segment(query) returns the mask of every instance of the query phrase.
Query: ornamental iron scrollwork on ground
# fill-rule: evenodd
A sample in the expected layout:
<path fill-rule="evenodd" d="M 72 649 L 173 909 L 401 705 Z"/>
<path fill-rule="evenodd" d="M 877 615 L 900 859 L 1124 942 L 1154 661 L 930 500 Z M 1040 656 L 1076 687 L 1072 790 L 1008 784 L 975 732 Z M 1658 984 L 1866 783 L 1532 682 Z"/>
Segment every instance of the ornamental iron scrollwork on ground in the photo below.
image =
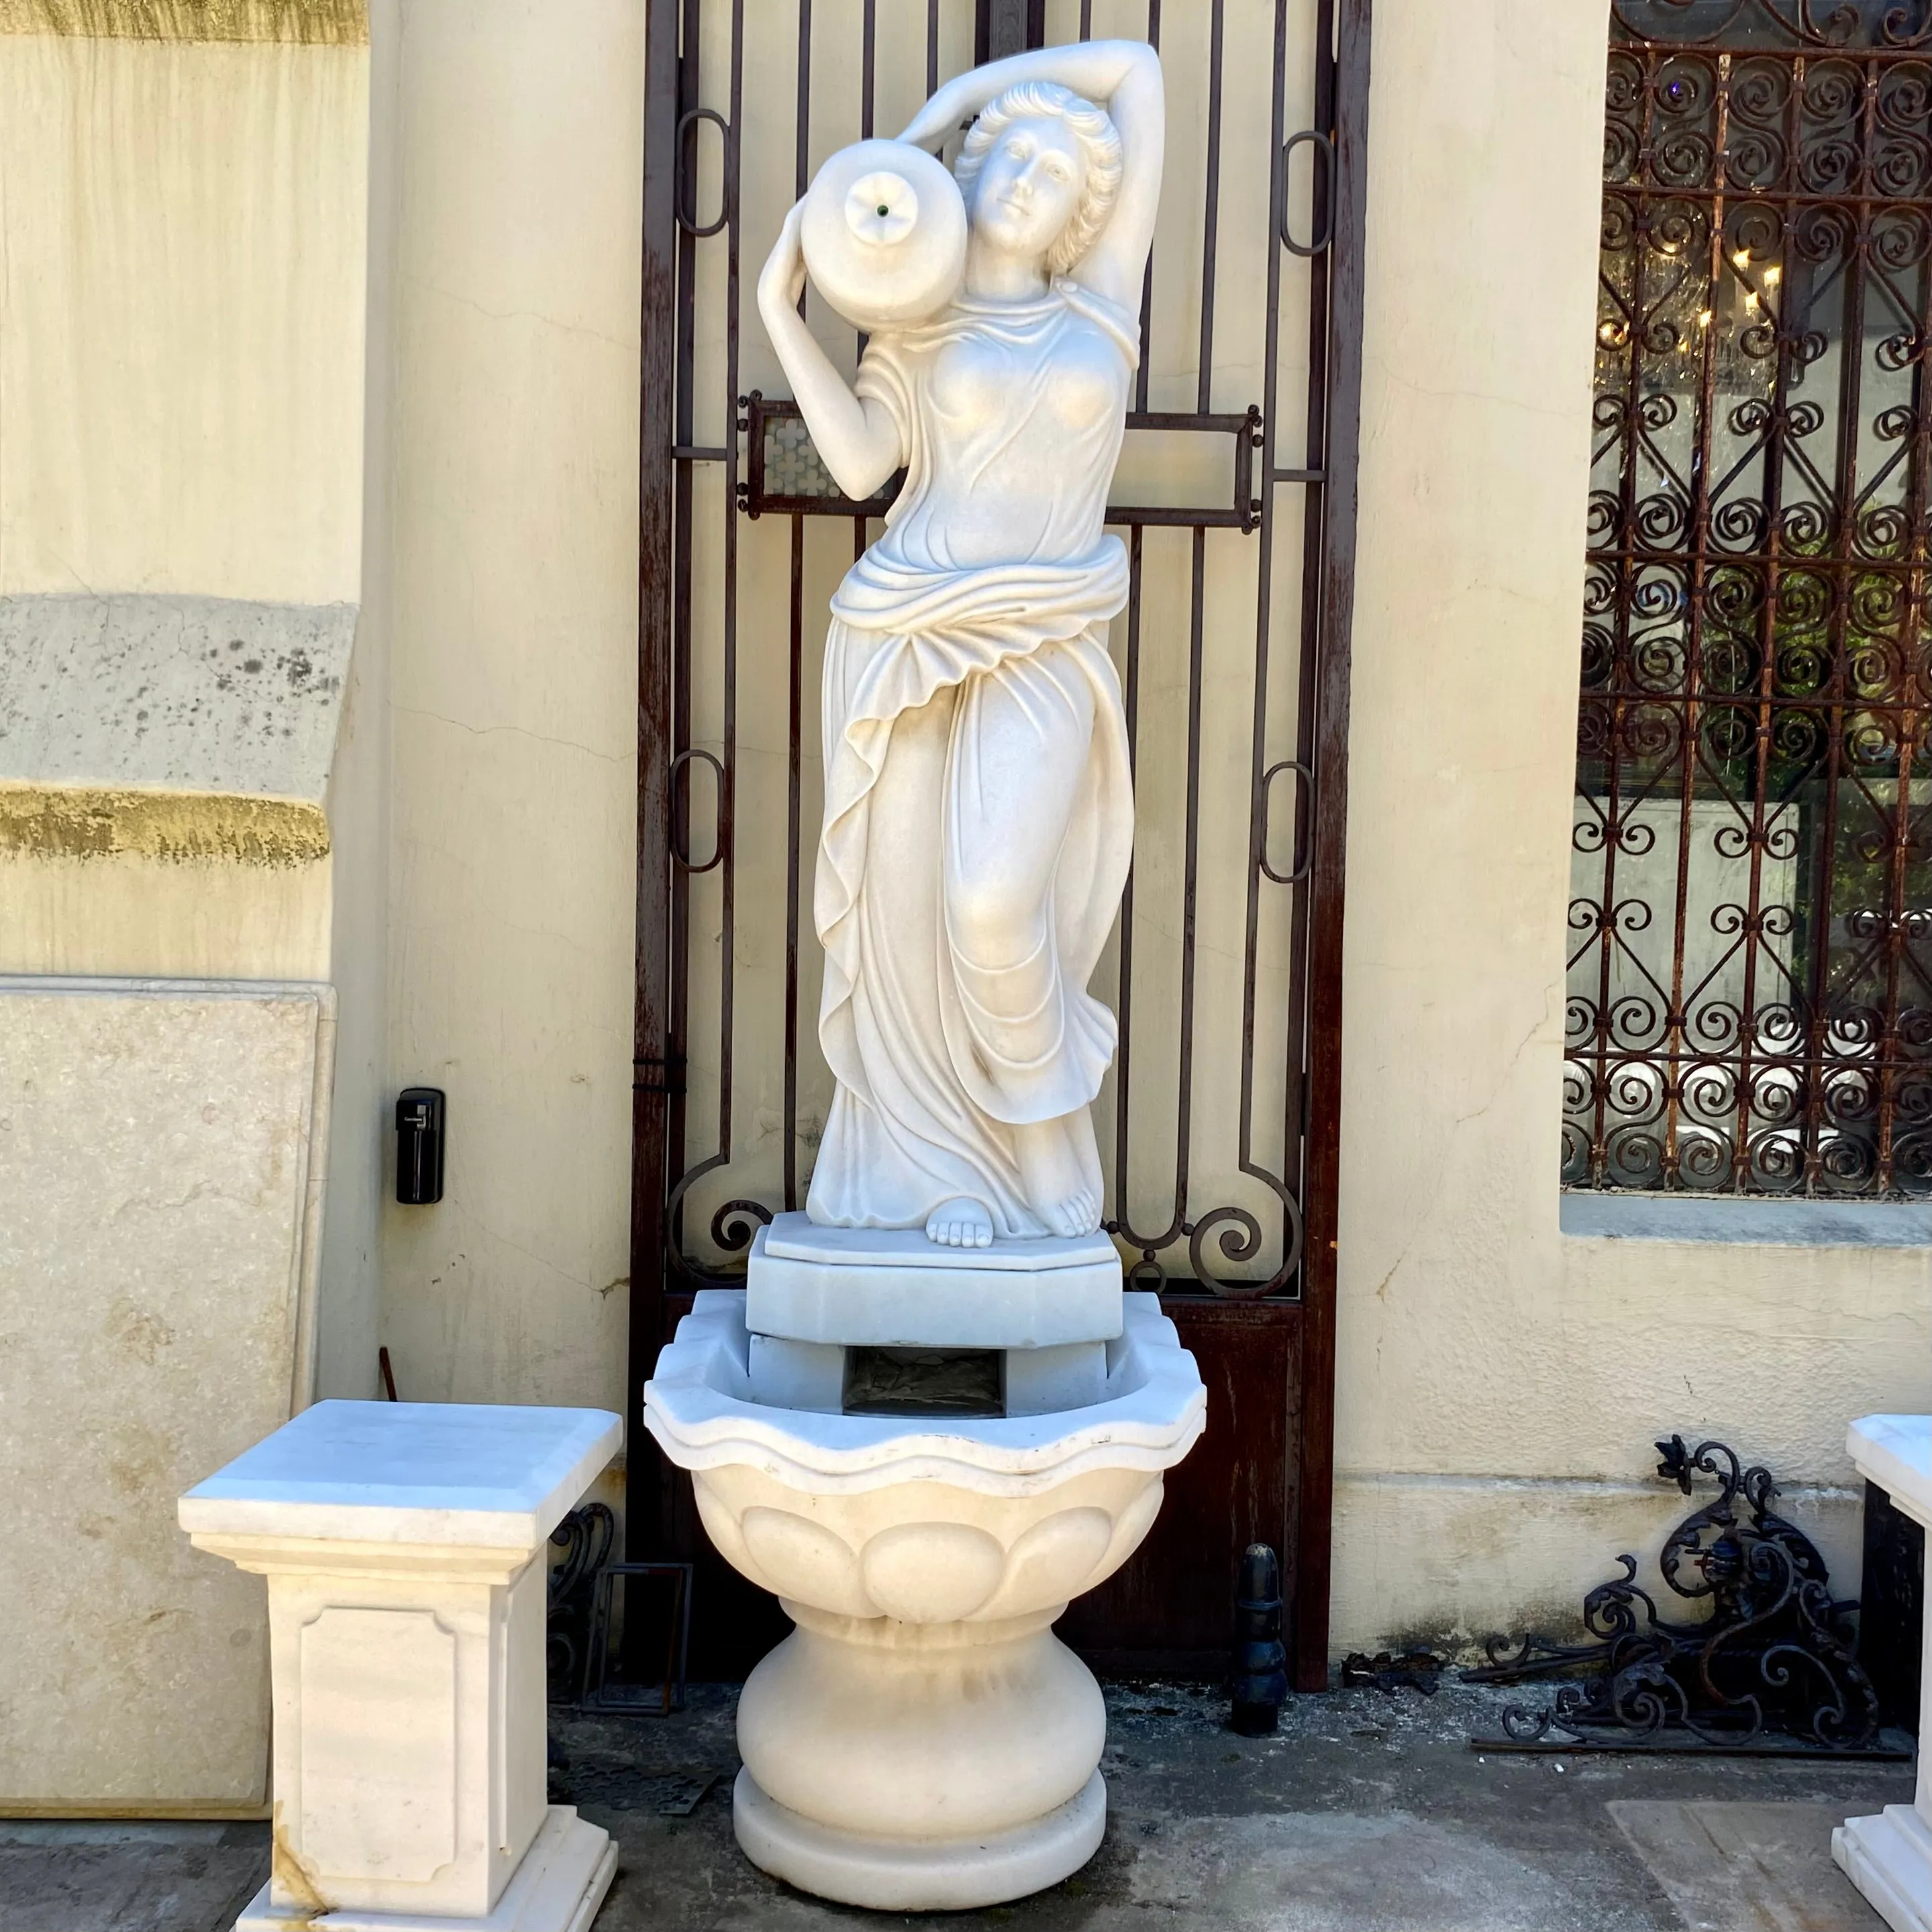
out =
<path fill-rule="evenodd" d="M 607 1504 L 593 1501 L 569 1512 L 552 1532 L 550 1540 L 563 1552 L 550 1568 L 547 1582 L 547 1671 L 548 1702 L 584 1711 L 668 1715 L 684 1708 L 694 1566 L 678 1562 L 628 1562 L 614 1559 L 616 1538 L 615 1514 Z M 628 1680 L 613 1664 L 644 1648 L 640 1638 L 649 1616 L 627 1588 L 632 1580 L 666 1582 L 670 1586 L 661 1682 L 653 1684 Z M 639 1619 L 638 1627 L 626 1630 L 626 1612 Z M 627 1585 L 626 1602 L 616 1601 L 618 1583 Z"/>
<path fill-rule="evenodd" d="M 1583 1621 L 1593 1642 L 1564 1646 L 1534 1636 L 1490 1640 L 1488 1666 L 1462 1673 L 1464 1682 L 1507 1686 L 1565 1678 L 1548 1705 L 1505 1709 L 1502 1736 L 1472 1739 L 1482 1750 L 1715 1750 L 1890 1757 L 1910 1756 L 1909 1742 L 1881 1730 L 1877 1694 L 1855 1655 L 1854 1603 L 1832 1598 L 1826 1562 L 1812 1540 L 1772 1508 L 1778 1488 L 1764 1465 L 1745 1467 L 1726 1444 L 1706 1441 L 1692 1450 L 1676 1435 L 1659 1443 L 1659 1473 L 1690 1496 L 1698 1474 L 1718 1478 L 1718 1497 L 1684 1518 L 1666 1540 L 1658 1563 L 1664 1586 L 1703 1617 L 1673 1622 L 1638 1583 L 1636 1558 L 1620 1556 L 1624 1575 L 1599 1586 L 1585 1598 Z"/>
<path fill-rule="evenodd" d="M 609 1562 L 615 1541 L 615 1517 L 608 1505 L 595 1502 L 570 1511 L 552 1532 L 550 1540 L 563 1552 L 549 1571 L 547 1588 L 547 1663 L 550 1701 L 574 1705 L 582 1699 L 588 1665 L 590 1632 L 596 1575 Z"/>
<path fill-rule="evenodd" d="M 1564 1180 L 1570 1186 L 1843 1196 L 1922 1196 L 1932 1190 L 1932 561 L 1928 549 L 1932 460 L 1932 0 L 1828 6 L 1808 0 L 1618 0 L 1609 66 L 1592 475 L 1581 670 L 1566 1067 Z"/>

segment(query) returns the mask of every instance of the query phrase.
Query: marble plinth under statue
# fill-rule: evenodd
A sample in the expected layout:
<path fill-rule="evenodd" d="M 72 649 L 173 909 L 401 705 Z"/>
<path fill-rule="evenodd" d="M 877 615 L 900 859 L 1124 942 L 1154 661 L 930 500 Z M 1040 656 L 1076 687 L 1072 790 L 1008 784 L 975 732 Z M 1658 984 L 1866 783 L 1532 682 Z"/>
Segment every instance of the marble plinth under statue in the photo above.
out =
<path fill-rule="evenodd" d="M 823 1896 L 896 1910 L 982 1906 L 1056 1882 L 1092 1855 L 1105 1825 L 1099 1687 L 1049 1626 L 1134 1552 L 1205 1418 L 1200 1376 L 1151 1294 L 1123 1295 L 1120 1258 L 1101 1228 L 1104 1184 L 1090 1110 L 1116 1049 L 1115 1018 L 1087 988 L 1117 914 L 1132 851 L 1128 734 L 1108 627 L 1128 598 L 1128 560 L 1105 514 L 1140 352 L 1138 309 L 1159 196 L 1164 124 L 1159 59 L 1144 43 L 1095 40 L 1016 56 L 944 86 L 898 137 L 835 154 L 787 220 L 759 281 L 759 310 L 820 457 L 844 491 L 862 500 L 904 470 L 884 534 L 852 566 L 832 601 L 822 681 L 825 790 L 813 908 L 826 961 L 818 1034 L 836 1087 L 803 1214 L 780 1216 L 754 1244 L 746 1292 L 700 1294 L 646 1389 L 645 1422 L 672 1461 L 691 1472 L 706 1530 L 735 1567 L 778 1595 L 797 1628 L 752 1674 L 739 1708 L 738 1840 L 761 1868 Z M 868 338 L 854 383 L 835 369 L 799 312 L 806 279 Z M 971 121 L 951 173 L 927 152 Z"/>

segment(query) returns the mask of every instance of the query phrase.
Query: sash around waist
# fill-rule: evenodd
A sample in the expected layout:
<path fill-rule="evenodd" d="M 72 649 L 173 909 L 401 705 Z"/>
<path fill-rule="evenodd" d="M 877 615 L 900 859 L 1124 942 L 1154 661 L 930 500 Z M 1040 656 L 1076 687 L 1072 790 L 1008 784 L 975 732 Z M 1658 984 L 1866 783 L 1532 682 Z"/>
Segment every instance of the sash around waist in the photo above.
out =
<path fill-rule="evenodd" d="M 1108 536 L 1086 558 L 1067 562 L 1024 561 L 957 570 L 919 570 L 880 559 L 869 550 L 852 566 L 830 602 L 832 616 L 855 629 L 890 634 L 1018 628 L 1043 635 L 1071 636 L 1090 622 L 1109 619 L 1126 606 L 1130 584 L 1126 548 L 1118 538 Z"/>

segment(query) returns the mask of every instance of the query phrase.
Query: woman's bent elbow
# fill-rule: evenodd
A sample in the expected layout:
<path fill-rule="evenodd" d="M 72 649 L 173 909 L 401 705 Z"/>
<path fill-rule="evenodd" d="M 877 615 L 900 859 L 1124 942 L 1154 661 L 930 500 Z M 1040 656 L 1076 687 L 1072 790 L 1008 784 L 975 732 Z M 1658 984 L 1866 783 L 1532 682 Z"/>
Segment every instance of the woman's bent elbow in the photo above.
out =
<path fill-rule="evenodd" d="M 836 459 L 821 448 L 820 454 L 834 481 L 848 498 L 856 502 L 869 500 L 888 482 L 899 466 L 896 452 L 883 457 L 873 454 L 845 453 Z"/>

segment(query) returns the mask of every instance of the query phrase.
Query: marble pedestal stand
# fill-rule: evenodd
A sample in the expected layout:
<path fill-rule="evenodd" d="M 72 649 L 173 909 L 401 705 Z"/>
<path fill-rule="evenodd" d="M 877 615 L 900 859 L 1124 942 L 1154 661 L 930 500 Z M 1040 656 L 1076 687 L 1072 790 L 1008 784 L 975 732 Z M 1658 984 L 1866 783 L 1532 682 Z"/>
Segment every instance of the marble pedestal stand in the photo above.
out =
<path fill-rule="evenodd" d="M 540 1558 L 550 1533 L 620 1445 L 620 1419 L 602 1411 L 331 1401 L 315 1405 L 180 1499 L 178 1517 L 196 1545 L 268 1578 L 274 1718 L 274 1833 L 272 1878 L 238 1921 L 238 1932 L 293 1932 L 317 1924 L 346 1932 L 585 1932 L 612 1880 L 616 1852 L 606 1832 L 546 1800 L 545 1567 Z"/>
<path fill-rule="evenodd" d="M 940 1257 L 920 1233 L 860 1238 L 842 1271 L 830 1236 L 782 1216 L 754 1254 L 748 1293 L 700 1292 L 646 1388 L 644 1421 L 674 1462 L 690 1470 L 706 1531 L 734 1567 L 778 1596 L 797 1629 L 754 1670 L 740 1701 L 734 1827 L 753 1862 L 802 1888 L 847 1903 L 897 1911 L 984 1906 L 1057 1883 L 1093 1855 L 1105 1826 L 1104 1706 L 1092 1676 L 1050 1630 L 1070 1600 L 1108 1576 L 1141 1544 L 1160 1508 L 1163 1471 L 1184 1457 L 1204 1427 L 1205 1395 L 1196 1365 L 1152 1294 L 1121 1295 L 1118 1262 L 1107 1241 L 1024 1243 Z M 1005 1348 L 1006 1414 L 910 1417 L 838 1412 L 836 1378 L 815 1376 L 812 1352 L 880 1347 Z M 1084 1394 L 1065 1407 L 1041 1406 L 1051 1386 Z"/>
<path fill-rule="evenodd" d="M 1932 1764 L 1928 1764 L 1928 1747 L 1932 1742 L 1932 1620 L 1928 1620 L 1926 1664 L 1922 1681 L 1918 1778 L 1915 1804 L 1888 1806 L 1880 1814 L 1853 1818 L 1833 1832 L 1833 1857 L 1894 1932 L 1932 1932 Z M 1851 1426 L 1849 1450 L 1862 1476 L 1888 1491 L 1896 1508 L 1932 1528 L 1932 1417 L 1877 1415 L 1864 1418 Z"/>

